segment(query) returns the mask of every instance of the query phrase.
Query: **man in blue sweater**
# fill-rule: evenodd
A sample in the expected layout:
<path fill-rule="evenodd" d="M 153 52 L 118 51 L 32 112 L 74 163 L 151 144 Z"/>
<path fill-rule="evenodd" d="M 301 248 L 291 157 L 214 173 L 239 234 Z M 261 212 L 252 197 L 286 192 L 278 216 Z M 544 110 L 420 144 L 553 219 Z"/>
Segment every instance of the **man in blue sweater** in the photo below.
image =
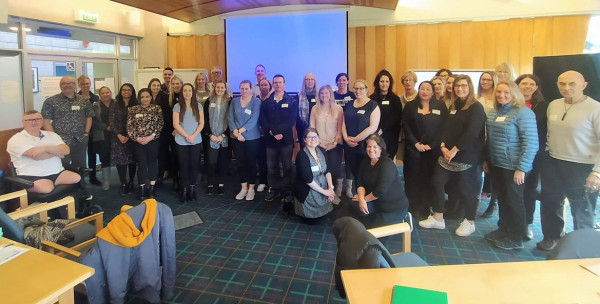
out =
<path fill-rule="evenodd" d="M 293 199 L 291 191 L 293 174 L 292 167 L 292 160 L 294 140 L 293 129 L 298 113 L 298 106 L 296 100 L 285 92 L 285 79 L 283 75 L 278 74 L 274 76 L 272 85 L 274 92 L 270 97 L 261 103 L 261 109 L 259 121 L 260 126 L 265 135 L 265 141 L 267 156 L 268 178 L 268 183 L 271 187 L 268 195 L 264 200 L 270 202 L 281 197 L 282 193 L 287 198 Z"/>

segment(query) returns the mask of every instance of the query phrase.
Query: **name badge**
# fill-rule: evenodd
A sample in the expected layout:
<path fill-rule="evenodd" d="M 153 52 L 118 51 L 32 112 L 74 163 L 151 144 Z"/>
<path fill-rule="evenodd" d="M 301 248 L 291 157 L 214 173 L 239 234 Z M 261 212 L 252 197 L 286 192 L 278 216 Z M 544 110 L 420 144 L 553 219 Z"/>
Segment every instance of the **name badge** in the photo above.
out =
<path fill-rule="evenodd" d="M 382 105 L 389 105 L 389 101 L 388 100 L 384 100 L 383 102 L 382 100 Z"/>
<path fill-rule="evenodd" d="M 144 116 L 144 114 L 139 113 L 135 115 L 135 118 L 143 118 Z"/>
<path fill-rule="evenodd" d="M 365 115 L 363 114 L 365 114 L 365 110 L 360 110 L 356 112 L 358 113 L 357 114 Z"/>
<path fill-rule="evenodd" d="M 216 103 L 210 103 L 210 107 L 213 108 L 217 107 L 216 106 Z"/>
<path fill-rule="evenodd" d="M 253 114 L 251 113 L 253 112 L 249 109 L 245 109 L 244 113 L 248 114 L 249 115 Z"/>
<path fill-rule="evenodd" d="M 312 103 L 316 103 L 316 99 L 314 98 L 312 98 L 310 102 Z"/>
<path fill-rule="evenodd" d="M 549 120 L 554 121 L 556 121 L 558 119 L 558 115 L 550 115 L 549 118 Z"/>
<path fill-rule="evenodd" d="M 281 105 L 281 108 L 288 108 L 289 106 L 289 104 L 285 103 Z"/>
<path fill-rule="evenodd" d="M 72 105 L 71 110 L 76 111 L 80 110 L 80 106 L 73 106 Z"/>
<path fill-rule="evenodd" d="M 432 109 L 431 111 L 432 113 L 437 115 L 441 115 L 441 114 L 440 110 L 436 109 Z"/>
<path fill-rule="evenodd" d="M 452 115 L 455 115 L 457 112 L 457 110 L 453 110 L 449 113 Z"/>
<path fill-rule="evenodd" d="M 320 169 L 318 165 L 314 165 L 316 166 L 311 166 L 311 171 L 314 172 L 318 172 Z"/>
<path fill-rule="evenodd" d="M 503 122 L 507 119 L 506 118 L 505 116 L 500 116 L 502 117 L 497 117 L 495 121 L 498 122 Z"/>
<path fill-rule="evenodd" d="M 348 101 L 352 100 L 351 96 L 346 96 L 345 95 L 344 100 Z"/>

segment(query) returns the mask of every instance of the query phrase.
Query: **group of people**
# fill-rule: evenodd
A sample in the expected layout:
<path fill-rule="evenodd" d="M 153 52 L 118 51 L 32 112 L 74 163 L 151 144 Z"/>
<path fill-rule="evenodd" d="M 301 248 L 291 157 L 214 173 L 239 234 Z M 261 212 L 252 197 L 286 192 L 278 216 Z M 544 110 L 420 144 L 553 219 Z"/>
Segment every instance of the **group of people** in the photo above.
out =
<path fill-rule="evenodd" d="M 387 70 L 382 70 L 374 79 L 372 95 L 367 80 L 356 80 L 350 89 L 348 74 L 341 73 L 336 76 L 336 91 L 329 85 L 318 86 L 314 74 L 306 73 L 298 96 L 288 95 L 284 76 L 278 73 L 269 81 L 263 64 L 255 67 L 256 84 L 246 79 L 239 84 L 240 96 L 234 98 L 229 84 L 224 81 L 220 67 L 212 68 L 210 82 L 207 74 L 199 73 L 192 83 L 186 82 L 169 68 L 163 70 L 163 82 L 156 78 L 136 93 L 132 84 L 122 84 L 115 99 L 108 87 L 98 88 L 99 97 L 90 92 L 90 79 L 81 75 L 77 81 L 80 91 L 76 94 L 74 78 L 66 76 L 60 82 L 61 93 L 45 100 L 41 113 L 28 111 L 23 120 L 25 130 L 10 140 L 8 149 L 20 176 L 37 176 L 34 191 L 47 191 L 51 185 L 76 180 L 75 176 L 65 176 L 56 159 L 84 166 L 86 149 L 91 170 L 90 181 L 109 190 L 110 166 L 116 165 L 123 195 L 134 192 L 133 180 L 138 172 L 138 197 L 154 197 L 157 185 L 170 176 L 183 201 L 195 201 L 199 171 L 206 180 L 206 195 L 224 194 L 229 158 L 235 154 L 240 187 L 235 199 L 251 201 L 269 186 L 266 202 L 282 199 L 284 211 L 297 214 L 311 224 L 325 218 L 342 196 L 352 198 L 351 210 L 369 227 L 404 221 L 409 209 L 423 228 L 445 229 L 444 214 L 449 203 L 463 211 L 464 219 L 456 230 L 458 236 L 468 236 L 475 231 L 475 219 L 485 171 L 493 198 L 486 214 L 494 211 L 496 197 L 499 209 L 498 229 L 484 237 L 497 247 L 508 249 L 523 248 L 523 241 L 532 238 L 528 225 L 532 224 L 536 198 L 541 200 L 543 240 L 537 247 L 546 250 L 553 249 L 563 230 L 562 209 L 564 196 L 569 198 L 576 229 L 592 227 L 600 177 L 599 159 L 600 104 L 582 93 L 587 84 L 580 73 L 571 70 L 560 75 L 557 85 L 564 98 L 547 103 L 539 90 L 540 80 L 535 75 L 525 74 L 515 79 L 511 64 L 500 64 L 496 70 L 482 73 L 477 88 L 468 75 L 454 75 L 447 69 L 440 70 L 432 80 L 423 81 L 416 89 L 417 75 L 410 70 L 401 76 L 403 95 L 394 94 L 394 79 Z M 95 177 L 95 153 L 101 157 L 103 182 Z M 31 167 L 31 159 L 38 161 L 53 159 L 53 166 Z M 405 188 L 395 164 L 403 164 Z M 541 175 L 542 195 L 536 192 Z"/>

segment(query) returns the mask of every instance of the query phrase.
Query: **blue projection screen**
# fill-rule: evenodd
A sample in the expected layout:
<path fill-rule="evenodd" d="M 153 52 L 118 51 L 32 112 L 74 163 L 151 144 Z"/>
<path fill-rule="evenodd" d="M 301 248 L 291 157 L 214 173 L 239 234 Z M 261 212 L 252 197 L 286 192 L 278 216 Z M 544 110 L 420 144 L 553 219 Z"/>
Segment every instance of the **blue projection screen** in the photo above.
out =
<path fill-rule="evenodd" d="M 300 91 L 304 75 L 309 72 L 314 74 L 319 87 L 325 84 L 335 85 L 335 76 L 341 72 L 347 72 L 347 13 L 343 12 L 333 12 L 302 14 L 274 15 L 255 17 L 243 17 L 226 19 L 226 47 L 227 79 L 234 91 L 238 93 L 240 81 L 247 79 L 251 81 L 254 86 L 256 79 L 254 72 L 256 65 L 261 64 L 266 67 L 267 77 L 270 81 L 275 74 L 283 74 L 286 81 L 286 92 L 296 92 Z"/>

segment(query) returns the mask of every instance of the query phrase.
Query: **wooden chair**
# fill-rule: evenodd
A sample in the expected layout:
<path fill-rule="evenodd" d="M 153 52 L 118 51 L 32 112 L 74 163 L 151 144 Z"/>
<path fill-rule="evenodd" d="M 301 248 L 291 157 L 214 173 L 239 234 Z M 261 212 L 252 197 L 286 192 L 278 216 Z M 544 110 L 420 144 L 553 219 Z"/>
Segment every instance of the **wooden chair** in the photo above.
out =
<path fill-rule="evenodd" d="M 15 232 L 17 240 L 16 241 L 23 242 L 22 236 L 23 231 L 16 223 L 17 220 L 25 217 L 37 215 L 41 221 L 47 223 L 49 219 L 48 212 L 53 209 L 66 207 L 67 219 L 75 219 L 75 201 L 73 197 L 69 196 L 53 202 L 28 205 L 26 189 L 0 196 L 0 202 L 18 198 L 20 206 L 18 210 L 11 212 L 7 214 L 10 219 L 0 217 L 0 226 L 15 229 L 21 229 Z M 80 257 L 82 250 L 92 244 L 96 241 L 96 235 L 103 227 L 103 216 L 104 212 L 99 212 L 67 224 L 63 230 L 72 230 L 75 236 L 75 240 L 66 245 L 62 245 L 52 242 L 46 241 L 42 241 L 42 249 L 49 252 L 63 257 L 70 256 L 76 258 Z M 0 209 L 1 214 L 5 212 Z"/>

